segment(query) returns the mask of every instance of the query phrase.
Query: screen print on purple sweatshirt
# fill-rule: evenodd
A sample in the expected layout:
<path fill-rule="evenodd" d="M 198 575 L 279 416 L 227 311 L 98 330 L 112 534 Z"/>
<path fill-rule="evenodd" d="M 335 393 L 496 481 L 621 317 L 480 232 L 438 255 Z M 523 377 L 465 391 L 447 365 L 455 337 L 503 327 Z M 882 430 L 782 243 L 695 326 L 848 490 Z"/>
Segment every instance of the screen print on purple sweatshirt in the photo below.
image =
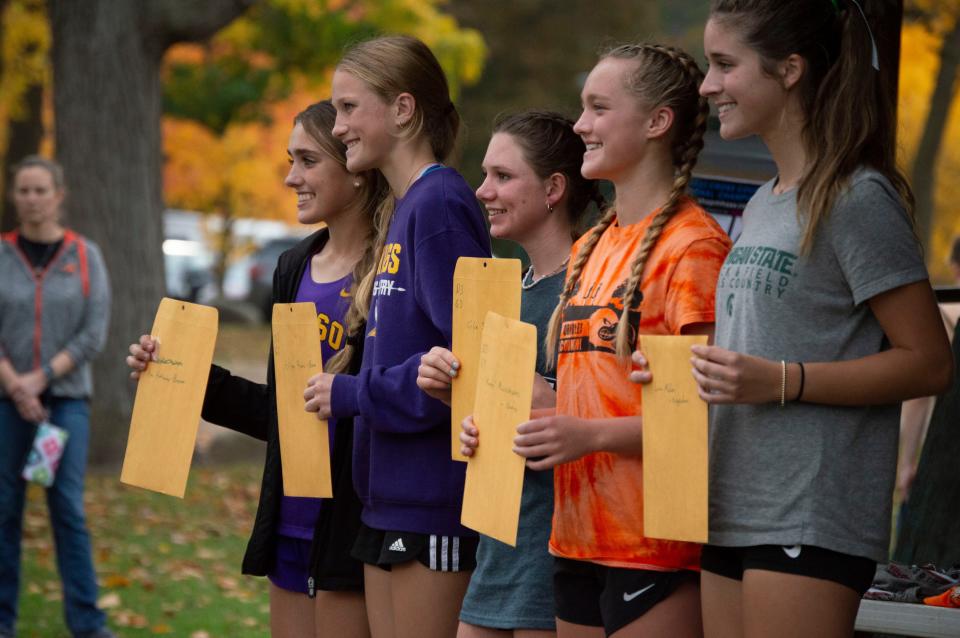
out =
<path fill-rule="evenodd" d="M 472 190 L 455 170 L 444 167 L 426 173 L 412 185 L 404 197 L 397 200 L 375 281 L 361 369 L 357 376 L 336 375 L 332 388 L 332 411 L 335 418 L 355 416 L 354 484 L 363 506 L 362 521 L 374 529 L 448 535 L 476 535 L 459 524 L 466 464 L 450 459 L 450 412 L 447 406 L 423 393 L 415 384 L 421 356 L 435 346 L 450 347 L 452 335 L 452 279 L 458 257 L 490 257 L 490 243 L 486 225 Z"/>

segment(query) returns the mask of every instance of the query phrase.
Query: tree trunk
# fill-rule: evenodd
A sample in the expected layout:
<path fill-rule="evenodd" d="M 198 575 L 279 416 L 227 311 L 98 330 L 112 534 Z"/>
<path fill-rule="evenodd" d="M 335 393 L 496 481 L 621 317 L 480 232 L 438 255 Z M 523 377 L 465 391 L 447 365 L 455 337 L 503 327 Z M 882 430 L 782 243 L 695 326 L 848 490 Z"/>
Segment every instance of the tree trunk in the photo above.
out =
<path fill-rule="evenodd" d="M 160 64 L 165 49 L 177 40 L 206 38 L 252 5 L 252 0 L 209 0 L 199 3 L 182 0 L 83 0 L 48 0 L 53 37 L 54 101 L 56 117 L 56 149 L 64 167 L 69 194 L 67 205 L 71 225 L 97 243 L 104 253 L 113 292 L 111 324 L 104 352 L 95 365 L 95 389 L 92 414 L 91 462 L 118 462 L 125 445 L 134 389 L 123 361 L 129 344 L 149 329 L 163 290 L 161 148 L 161 99 Z"/>
<path fill-rule="evenodd" d="M 940 53 L 940 65 L 928 115 L 914 161 L 912 175 L 912 183 L 916 200 L 916 215 L 919 237 L 926 247 L 931 245 L 933 228 L 933 218 L 935 207 L 936 167 L 950 108 L 956 89 L 956 77 L 960 61 L 960 20 L 957 20 L 952 29 L 944 38 Z"/>
<path fill-rule="evenodd" d="M 38 153 L 43 134 L 42 112 L 43 88 L 39 83 L 28 87 L 23 99 L 26 107 L 26 119 L 11 119 L 8 123 L 9 134 L 7 147 L 2 164 L 2 176 L 0 176 L 0 192 L 8 192 L 12 166 L 26 156 Z M 12 229 L 17 225 L 16 212 L 6 197 L 0 199 L 0 231 L 4 232 Z"/>

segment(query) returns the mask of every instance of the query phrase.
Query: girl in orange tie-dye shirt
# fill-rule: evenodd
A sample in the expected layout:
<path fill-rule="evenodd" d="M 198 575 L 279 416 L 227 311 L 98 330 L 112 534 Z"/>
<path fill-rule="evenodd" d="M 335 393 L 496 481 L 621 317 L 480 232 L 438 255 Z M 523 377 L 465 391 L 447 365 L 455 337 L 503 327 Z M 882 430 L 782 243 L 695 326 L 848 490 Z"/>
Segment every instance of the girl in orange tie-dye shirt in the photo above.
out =
<path fill-rule="evenodd" d="M 587 145 L 582 171 L 585 177 L 612 181 L 617 199 L 594 228 L 573 245 L 567 279 L 551 324 L 547 347 L 558 352 L 557 416 L 529 421 L 518 428 L 515 448 L 534 470 L 555 467 L 555 509 L 549 550 L 556 556 L 555 584 L 559 636 L 642 635 L 699 636 L 699 545 L 646 538 L 643 532 L 641 389 L 628 380 L 631 353 L 636 349 L 638 334 L 711 333 L 714 320 L 714 295 L 717 276 L 731 243 L 718 224 L 684 194 L 702 144 L 708 110 L 697 90 L 703 76 L 695 62 L 680 50 L 656 45 L 619 46 L 604 55 L 588 77 L 582 93 L 583 112 L 575 128 Z"/>

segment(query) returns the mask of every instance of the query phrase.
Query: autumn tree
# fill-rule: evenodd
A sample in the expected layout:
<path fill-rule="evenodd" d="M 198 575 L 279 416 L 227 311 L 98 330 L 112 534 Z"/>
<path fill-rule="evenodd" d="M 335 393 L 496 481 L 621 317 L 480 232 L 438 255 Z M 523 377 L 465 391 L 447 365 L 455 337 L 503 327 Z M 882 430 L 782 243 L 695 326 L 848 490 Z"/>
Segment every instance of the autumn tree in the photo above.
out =
<path fill-rule="evenodd" d="M 913 162 L 911 177 L 916 199 L 916 208 L 918 232 L 923 243 L 927 246 L 932 244 L 933 222 L 935 210 L 936 172 L 949 114 L 957 90 L 957 75 L 960 61 L 960 0 L 908 0 L 906 4 L 906 19 L 921 26 L 940 40 L 938 54 L 939 64 L 927 115 Z"/>
<path fill-rule="evenodd" d="M 175 42 L 204 40 L 246 10 L 253 0 L 141 0 L 133 3 L 127 0 L 49 0 L 48 6 L 53 38 L 52 61 L 54 76 L 55 139 L 58 157 L 63 165 L 70 194 L 69 207 L 72 225 L 98 243 L 104 252 L 114 294 L 112 320 L 105 351 L 95 365 L 96 390 L 93 405 L 94 434 L 91 449 L 93 460 L 116 459 L 124 444 L 134 389 L 121 362 L 131 340 L 148 329 L 162 293 L 161 216 L 163 205 L 161 186 L 161 62 L 165 51 Z"/>
<path fill-rule="evenodd" d="M 7 123 L 0 143 L 3 160 L 0 168 L 0 194 L 7 191 L 6 181 L 13 163 L 25 156 L 38 152 L 43 134 L 42 111 L 43 88 L 48 76 L 47 53 L 50 37 L 43 0 L 0 0 L 0 22 L 2 26 L 0 41 L 0 121 Z M 15 226 L 15 216 L 5 197 L 0 199 L 0 230 L 8 230 Z"/>
<path fill-rule="evenodd" d="M 313 0 L 264 0 L 202 46 L 179 46 L 169 53 L 163 74 L 167 168 L 165 193 L 170 205 L 218 213 L 222 221 L 218 241 L 217 277 L 222 282 L 231 251 L 232 225 L 236 217 L 292 217 L 291 199 L 282 182 L 286 169 L 284 150 L 292 116 L 310 103 L 328 96 L 332 70 L 346 45 L 385 32 L 407 33 L 422 38 L 436 53 L 450 80 L 455 100 L 461 86 L 472 83 L 479 77 L 485 53 L 483 40 L 476 30 L 461 28 L 451 16 L 440 12 L 441 0 L 343 0 L 320 2 Z"/>

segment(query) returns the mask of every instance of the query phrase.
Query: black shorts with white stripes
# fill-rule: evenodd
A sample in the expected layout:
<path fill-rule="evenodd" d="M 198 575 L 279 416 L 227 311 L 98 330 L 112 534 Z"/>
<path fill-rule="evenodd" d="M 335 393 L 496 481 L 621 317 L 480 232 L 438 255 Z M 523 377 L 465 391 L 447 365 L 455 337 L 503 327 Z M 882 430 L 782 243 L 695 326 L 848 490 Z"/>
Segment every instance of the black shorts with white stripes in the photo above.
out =
<path fill-rule="evenodd" d="M 395 531 L 376 530 L 362 523 L 351 555 L 365 564 L 374 565 L 389 571 L 392 565 L 399 564 L 416 560 L 433 571 L 453 572 L 472 571 L 476 566 L 477 537 L 447 536 Z"/>

